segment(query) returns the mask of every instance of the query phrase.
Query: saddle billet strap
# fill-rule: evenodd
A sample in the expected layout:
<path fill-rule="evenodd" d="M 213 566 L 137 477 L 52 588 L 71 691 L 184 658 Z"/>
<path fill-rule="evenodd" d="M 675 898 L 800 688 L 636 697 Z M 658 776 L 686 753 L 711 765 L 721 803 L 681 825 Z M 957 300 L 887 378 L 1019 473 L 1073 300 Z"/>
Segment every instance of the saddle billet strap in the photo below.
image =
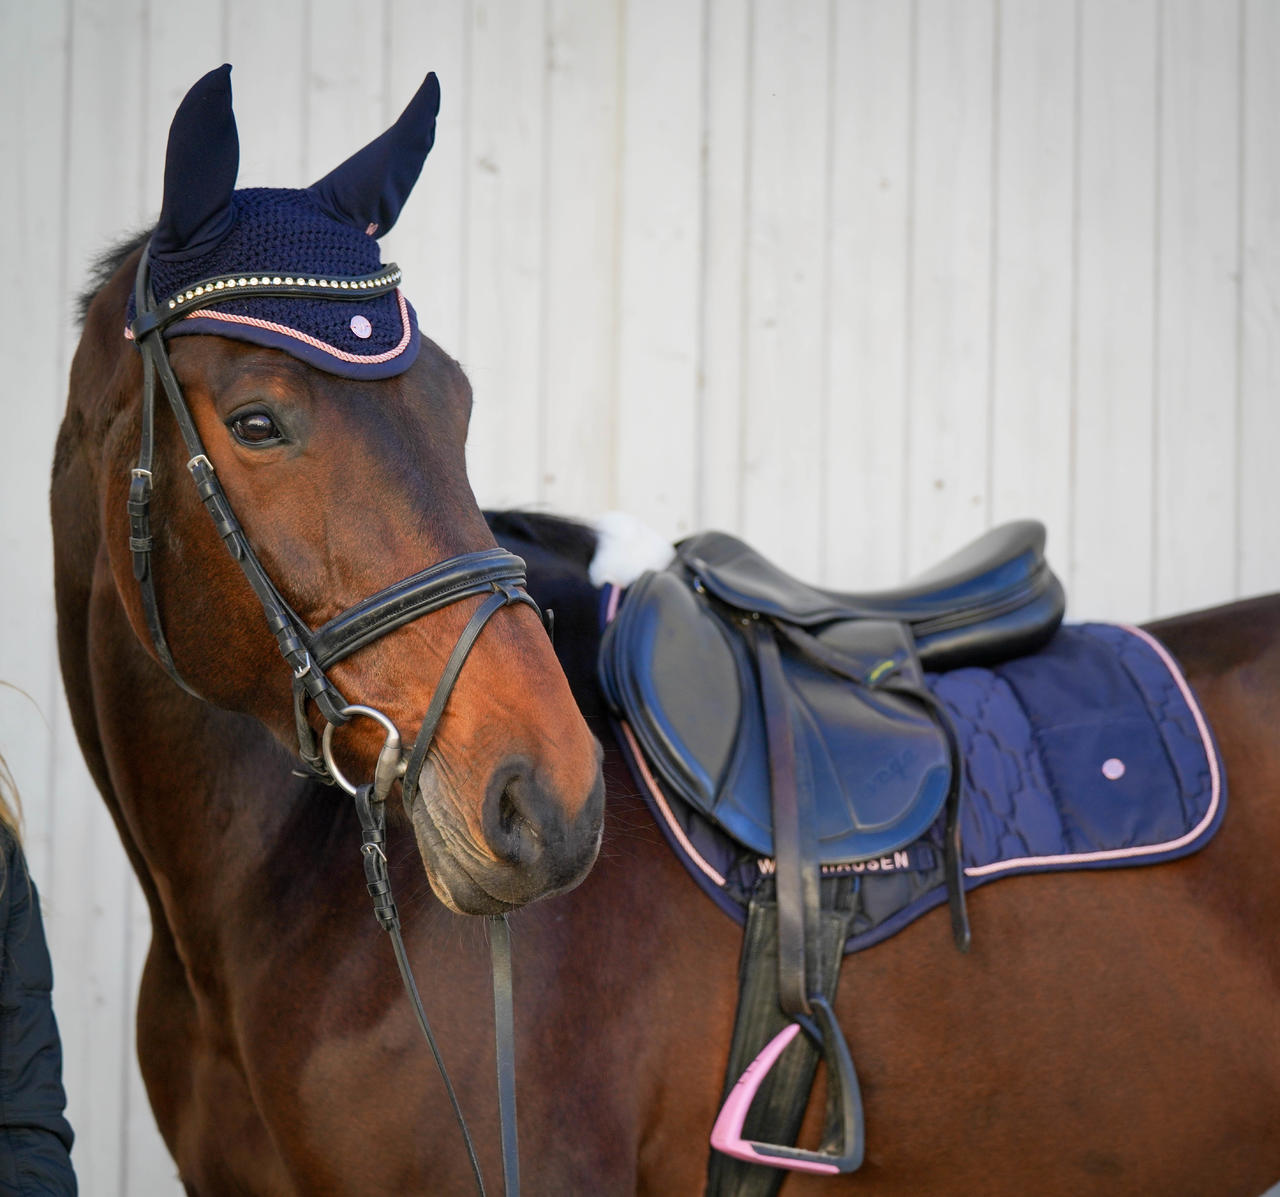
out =
<path fill-rule="evenodd" d="M 779 992 L 782 1009 L 792 1017 L 811 1014 L 809 999 L 813 980 L 810 965 L 817 911 L 819 866 L 814 835 L 813 800 L 807 780 L 798 777 L 795 745 L 779 649 L 770 627 L 759 619 L 747 621 L 758 669 L 766 729 L 772 805 L 778 903 Z"/>

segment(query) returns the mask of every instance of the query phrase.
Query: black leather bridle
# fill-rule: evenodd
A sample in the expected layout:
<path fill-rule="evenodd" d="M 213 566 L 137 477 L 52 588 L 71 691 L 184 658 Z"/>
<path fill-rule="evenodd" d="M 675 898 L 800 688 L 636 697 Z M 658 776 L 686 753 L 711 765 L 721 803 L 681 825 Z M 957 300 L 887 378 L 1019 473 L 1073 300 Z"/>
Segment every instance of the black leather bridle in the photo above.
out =
<path fill-rule="evenodd" d="M 140 447 L 129 490 L 130 548 L 148 630 L 161 664 L 180 687 L 195 695 L 178 670 L 165 637 L 154 580 L 150 518 L 154 448 L 155 381 L 158 375 L 186 446 L 189 472 L 219 535 L 256 594 L 283 659 L 291 670 L 299 754 L 309 774 L 353 794 L 363 830 L 362 855 L 378 922 L 390 933 L 402 978 L 441 1074 L 464 1136 L 480 1193 L 485 1193 L 476 1154 L 421 1003 L 400 935 L 398 915 L 390 893 L 385 854 L 385 799 L 399 777 L 407 809 L 448 697 L 484 624 L 501 608 L 522 603 L 542 615 L 526 588 L 525 561 L 501 547 L 450 556 L 382 590 L 313 630 L 294 612 L 259 561 L 219 481 L 172 368 L 162 336 L 166 327 L 199 309 L 244 296 L 292 296 L 356 302 L 395 290 L 402 276 L 394 264 L 362 277 L 296 278 L 285 275 L 229 275 L 203 280 L 157 304 L 149 284 L 149 245 L 143 250 L 135 278 L 135 318 L 128 328 L 142 356 L 143 382 Z M 460 600 L 484 595 L 452 650 L 409 754 L 403 755 L 398 731 L 386 716 L 369 707 L 349 704 L 325 674 L 325 669 L 393 630 Z M 515 1143 L 514 1064 L 509 945 L 505 919 L 490 920 L 498 1033 L 499 1085 L 506 1192 L 518 1191 Z M 358 715 L 379 720 L 388 734 L 371 783 L 353 787 L 333 762 L 330 746 L 333 729 Z M 320 746 L 308 719 L 307 700 L 313 701 L 327 723 Z"/>

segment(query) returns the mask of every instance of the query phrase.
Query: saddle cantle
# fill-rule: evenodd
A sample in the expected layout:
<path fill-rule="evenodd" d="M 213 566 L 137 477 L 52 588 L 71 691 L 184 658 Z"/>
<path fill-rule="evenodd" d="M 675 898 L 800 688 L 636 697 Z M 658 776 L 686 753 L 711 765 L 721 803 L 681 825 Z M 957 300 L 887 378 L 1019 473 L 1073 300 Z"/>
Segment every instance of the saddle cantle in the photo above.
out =
<path fill-rule="evenodd" d="M 854 621 L 879 620 L 905 624 L 910 628 L 922 666 L 938 672 L 966 665 L 983 665 L 1032 652 L 1046 642 L 1061 621 L 1065 605 L 1063 590 L 1044 558 L 1045 529 L 1038 521 L 1024 520 L 999 525 L 899 588 L 869 593 L 843 593 L 822 589 L 796 579 L 737 538 L 712 531 L 689 538 L 678 546 L 678 558 L 715 596 L 736 609 L 757 613 L 808 628 L 822 627 L 828 630 Z"/>

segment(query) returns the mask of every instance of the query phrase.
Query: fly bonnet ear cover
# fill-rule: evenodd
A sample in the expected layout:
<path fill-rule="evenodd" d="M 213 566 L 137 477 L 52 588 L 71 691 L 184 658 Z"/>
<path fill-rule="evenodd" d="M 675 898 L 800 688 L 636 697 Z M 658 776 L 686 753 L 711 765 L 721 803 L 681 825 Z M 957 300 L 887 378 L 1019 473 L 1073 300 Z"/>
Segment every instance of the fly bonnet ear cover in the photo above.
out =
<path fill-rule="evenodd" d="M 383 265 L 376 239 L 393 226 L 433 144 L 440 94 L 436 75 L 429 74 L 395 125 L 307 189 L 234 188 L 239 162 L 238 136 L 231 104 L 230 65 L 224 65 L 200 79 L 182 101 L 171 124 L 165 168 L 163 206 L 148 249 L 151 286 L 159 311 L 173 316 L 192 303 L 191 313 L 168 324 L 165 337 L 209 333 L 279 349 L 332 374 L 359 379 L 387 378 L 407 370 L 418 354 L 419 335 L 415 313 L 398 289 L 399 268 Z"/>

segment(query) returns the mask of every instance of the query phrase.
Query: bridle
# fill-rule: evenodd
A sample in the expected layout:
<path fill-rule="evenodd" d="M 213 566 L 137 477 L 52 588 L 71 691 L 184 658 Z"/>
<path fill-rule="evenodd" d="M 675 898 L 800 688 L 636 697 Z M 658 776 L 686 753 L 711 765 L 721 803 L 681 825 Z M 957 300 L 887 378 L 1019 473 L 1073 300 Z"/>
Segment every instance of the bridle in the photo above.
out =
<path fill-rule="evenodd" d="M 165 638 L 154 579 L 150 514 L 154 449 L 155 380 L 159 377 L 188 453 L 187 468 L 221 539 L 255 592 L 284 661 L 291 670 L 296 733 L 306 774 L 340 787 L 353 796 L 362 827 L 366 878 L 379 923 L 390 933 L 404 983 L 441 1074 L 463 1134 L 481 1195 L 485 1192 L 474 1148 L 429 1026 L 408 963 L 389 886 L 385 852 L 385 800 L 399 777 L 407 808 L 449 696 L 470 651 L 485 624 L 502 608 L 523 603 L 542 615 L 526 587 L 525 561 L 501 547 L 454 555 L 386 587 L 313 630 L 292 609 L 257 558 L 216 475 L 173 369 L 163 339 L 164 329 L 196 310 L 241 297 L 306 297 L 344 302 L 364 300 L 396 290 L 402 275 L 394 263 L 366 276 L 224 275 L 200 281 L 157 304 L 149 283 L 149 243 L 143 250 L 134 281 L 135 317 L 128 329 L 142 356 L 143 384 L 139 454 L 129 489 L 130 549 L 148 631 L 161 664 L 178 686 L 195 695 L 180 673 Z M 398 730 L 389 718 L 371 707 L 350 704 L 326 676 L 325 669 L 393 630 L 455 602 L 484 595 L 454 645 L 410 751 L 404 755 Z M 504 918 L 490 920 L 498 1030 L 499 1088 L 507 1194 L 516 1193 L 513 1040 L 508 932 Z M 369 784 L 353 786 L 332 761 L 332 732 L 355 716 L 373 718 L 388 733 Z M 307 700 L 313 701 L 326 722 L 319 746 L 308 717 Z"/>

